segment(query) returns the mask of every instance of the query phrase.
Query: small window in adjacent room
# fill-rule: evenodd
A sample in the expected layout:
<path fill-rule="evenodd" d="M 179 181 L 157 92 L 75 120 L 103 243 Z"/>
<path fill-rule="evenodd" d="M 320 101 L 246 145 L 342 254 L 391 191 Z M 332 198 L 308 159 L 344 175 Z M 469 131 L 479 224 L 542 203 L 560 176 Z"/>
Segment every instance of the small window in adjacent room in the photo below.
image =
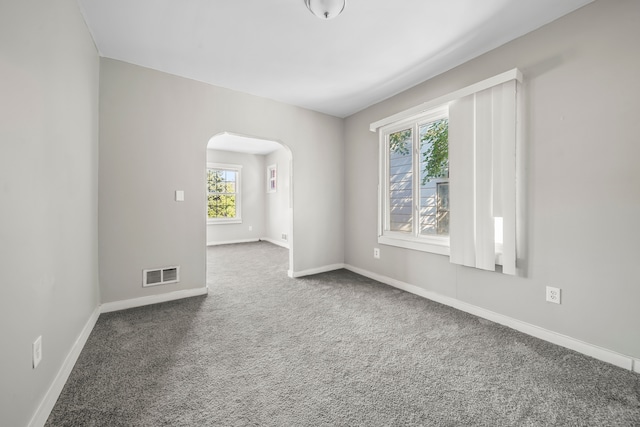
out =
<path fill-rule="evenodd" d="M 240 194 L 241 186 L 240 182 L 241 174 L 241 166 L 237 165 L 208 164 L 207 171 L 207 215 L 209 223 L 241 223 L 241 201 Z"/>
<path fill-rule="evenodd" d="M 277 165 L 274 164 L 267 167 L 267 192 L 269 193 L 273 193 L 277 191 Z"/>

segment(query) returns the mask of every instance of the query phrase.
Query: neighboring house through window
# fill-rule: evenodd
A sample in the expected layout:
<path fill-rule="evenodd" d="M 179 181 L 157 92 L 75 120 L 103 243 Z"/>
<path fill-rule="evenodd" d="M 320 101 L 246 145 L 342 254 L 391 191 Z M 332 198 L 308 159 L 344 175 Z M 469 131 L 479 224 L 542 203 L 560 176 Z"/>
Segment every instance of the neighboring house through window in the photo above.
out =
<path fill-rule="evenodd" d="M 449 220 L 449 200 L 448 181 L 449 177 L 448 156 L 448 109 L 438 108 L 410 120 L 396 123 L 382 130 L 383 144 L 383 163 L 385 180 L 384 184 L 383 236 L 401 244 L 410 242 L 448 248 Z"/>

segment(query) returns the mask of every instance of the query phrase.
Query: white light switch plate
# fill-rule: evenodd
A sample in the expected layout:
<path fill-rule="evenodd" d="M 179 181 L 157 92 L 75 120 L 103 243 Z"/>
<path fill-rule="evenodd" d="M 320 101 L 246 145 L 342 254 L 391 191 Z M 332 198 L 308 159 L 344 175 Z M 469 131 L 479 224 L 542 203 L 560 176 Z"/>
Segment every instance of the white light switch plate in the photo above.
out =
<path fill-rule="evenodd" d="M 175 195 L 175 200 L 180 202 L 183 201 L 184 201 L 184 191 L 182 190 L 176 190 Z"/>
<path fill-rule="evenodd" d="M 40 336 L 33 342 L 32 349 L 32 359 L 33 369 L 37 368 L 42 359 L 42 336 Z"/>

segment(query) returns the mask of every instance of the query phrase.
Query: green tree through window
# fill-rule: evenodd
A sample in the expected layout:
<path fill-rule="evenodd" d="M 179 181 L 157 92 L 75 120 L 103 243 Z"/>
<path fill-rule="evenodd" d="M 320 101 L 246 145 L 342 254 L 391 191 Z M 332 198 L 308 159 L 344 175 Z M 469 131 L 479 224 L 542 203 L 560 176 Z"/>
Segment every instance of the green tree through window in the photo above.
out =
<path fill-rule="evenodd" d="M 388 134 L 389 161 L 388 166 L 388 194 L 389 230 L 422 236 L 436 235 L 447 236 L 449 231 L 449 190 L 448 183 L 449 171 L 448 148 L 448 118 L 444 117 L 428 122 L 415 122 L 411 127 Z"/>
<path fill-rule="evenodd" d="M 426 144 L 426 149 L 422 154 L 423 156 L 422 185 L 433 179 L 448 177 L 449 171 L 448 148 L 448 119 L 442 119 L 428 124 L 424 133 L 421 137 L 421 141 L 424 147 Z"/>
<path fill-rule="evenodd" d="M 216 169 L 207 169 L 207 178 L 208 200 L 207 207 L 208 217 L 213 219 L 218 218 L 236 218 L 237 207 L 236 203 L 237 195 L 238 172 L 234 170 Z"/>
<path fill-rule="evenodd" d="M 426 126 L 426 130 L 421 137 L 422 146 L 427 145 L 427 149 L 422 153 L 423 157 L 422 183 L 424 184 L 432 179 L 446 177 L 448 177 L 449 162 L 448 159 L 448 119 L 443 119 L 430 123 Z M 403 131 L 393 133 L 389 135 L 389 145 L 390 151 L 396 154 L 403 155 L 409 154 L 409 147 L 407 146 L 411 141 L 411 128 Z"/>

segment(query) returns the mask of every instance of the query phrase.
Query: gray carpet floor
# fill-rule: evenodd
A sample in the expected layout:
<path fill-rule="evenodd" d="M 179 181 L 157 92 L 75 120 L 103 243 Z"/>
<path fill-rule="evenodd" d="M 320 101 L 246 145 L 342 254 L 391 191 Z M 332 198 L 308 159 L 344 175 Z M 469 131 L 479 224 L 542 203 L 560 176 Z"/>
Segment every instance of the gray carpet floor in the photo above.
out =
<path fill-rule="evenodd" d="M 287 278 L 288 251 L 265 242 L 208 248 L 209 295 L 101 315 L 49 419 L 46 426 L 640 426 L 640 376 L 518 332 L 342 270 L 299 279 Z"/>

